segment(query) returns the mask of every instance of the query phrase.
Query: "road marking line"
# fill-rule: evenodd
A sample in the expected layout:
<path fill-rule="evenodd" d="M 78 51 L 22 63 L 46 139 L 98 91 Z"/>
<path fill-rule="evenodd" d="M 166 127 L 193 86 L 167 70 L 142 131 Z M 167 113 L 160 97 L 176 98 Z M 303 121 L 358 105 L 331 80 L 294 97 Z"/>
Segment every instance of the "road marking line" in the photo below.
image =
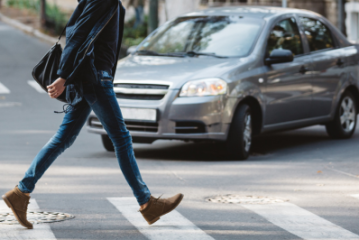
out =
<path fill-rule="evenodd" d="M 359 175 L 355 175 L 345 172 L 335 169 L 331 167 L 325 167 L 328 169 L 342 174 L 355 178 L 359 178 Z"/>
<path fill-rule="evenodd" d="M 23 106 L 22 105 L 22 103 L 16 102 L 0 102 L 0 108 L 7 107 Z"/>
<path fill-rule="evenodd" d="M 162 216 L 160 220 L 153 225 L 149 226 L 142 216 L 138 211 L 139 207 L 138 204 L 134 198 L 107 198 L 140 232 L 150 240 L 165 240 L 169 239 L 174 240 L 215 240 L 208 235 L 190 221 L 175 210 L 168 214 L 169 215 Z"/>
<path fill-rule="evenodd" d="M 4 86 L 0 81 L 0 94 L 9 94 L 10 92 L 10 91 L 6 86 L 5 88 L 5 84 Z"/>
<path fill-rule="evenodd" d="M 356 195 L 350 195 L 353 197 L 359 199 L 359 194 L 354 194 Z"/>
<path fill-rule="evenodd" d="M 262 205 L 241 205 L 266 219 L 270 222 L 303 239 L 318 240 L 359 240 L 359 236 L 320 217 L 312 213 L 293 204 L 285 202 L 287 203 L 283 203 Z"/>
<path fill-rule="evenodd" d="M 0 239 L 3 240 L 15 240 L 13 239 L 20 240 L 26 239 L 47 240 L 56 240 L 56 238 L 49 225 L 50 224 L 35 224 L 33 230 L 29 230 L 20 225 L 0 225 Z M 27 210 L 34 211 L 40 211 L 39 207 L 35 199 L 30 199 L 30 203 Z M 0 202 L 0 212 L 7 212 L 11 211 L 2 199 Z"/>
<path fill-rule="evenodd" d="M 28 84 L 36 90 L 37 92 L 42 93 L 46 93 L 46 91 L 42 89 L 40 85 L 34 80 L 28 80 Z"/>

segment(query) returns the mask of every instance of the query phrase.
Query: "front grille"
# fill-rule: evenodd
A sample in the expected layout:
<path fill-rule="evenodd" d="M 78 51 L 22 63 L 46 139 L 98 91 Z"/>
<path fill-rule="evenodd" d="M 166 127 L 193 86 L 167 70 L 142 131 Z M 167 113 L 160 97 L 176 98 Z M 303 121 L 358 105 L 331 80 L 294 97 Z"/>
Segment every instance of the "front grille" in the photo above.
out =
<path fill-rule="evenodd" d="M 181 134 L 186 134 L 201 133 L 205 133 L 206 131 L 205 124 L 201 122 L 195 121 L 182 121 L 180 122 L 176 122 L 176 126 L 175 129 L 176 133 Z"/>
<path fill-rule="evenodd" d="M 135 94 L 126 94 L 116 93 L 116 97 L 120 99 L 125 99 L 142 100 L 160 100 L 166 95 L 153 95 Z"/>
<path fill-rule="evenodd" d="M 150 132 L 158 132 L 158 123 L 141 122 L 129 121 L 125 121 L 126 126 L 129 131 L 133 131 Z M 94 128 L 103 129 L 103 127 L 100 121 L 96 117 L 92 117 L 89 121 L 89 125 Z"/>
<path fill-rule="evenodd" d="M 127 129 L 131 131 L 135 131 L 150 132 L 158 132 L 158 123 L 139 122 L 131 122 L 125 121 Z"/>
<path fill-rule="evenodd" d="M 168 89 L 169 87 L 168 85 L 164 85 L 150 84 L 139 84 L 121 83 L 117 83 L 119 84 L 114 84 L 114 87 L 124 88 L 135 89 Z"/>
<path fill-rule="evenodd" d="M 139 100 L 160 100 L 164 98 L 167 93 L 170 86 L 170 84 L 166 84 L 144 83 L 144 84 L 129 82 L 121 82 L 119 83 L 115 83 L 114 86 L 114 90 L 116 94 L 116 97 L 120 99 Z"/>

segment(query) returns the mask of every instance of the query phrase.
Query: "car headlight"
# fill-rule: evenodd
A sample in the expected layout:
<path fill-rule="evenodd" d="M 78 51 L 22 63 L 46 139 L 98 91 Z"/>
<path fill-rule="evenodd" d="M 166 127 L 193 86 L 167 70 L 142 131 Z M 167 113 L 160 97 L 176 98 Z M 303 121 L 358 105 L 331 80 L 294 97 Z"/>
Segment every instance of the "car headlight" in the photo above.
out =
<path fill-rule="evenodd" d="M 180 97 L 190 97 L 209 96 L 222 95 L 227 93 L 227 84 L 224 80 L 217 78 L 210 78 L 212 79 L 207 79 L 191 81 L 187 82 L 182 88 L 180 93 Z"/>

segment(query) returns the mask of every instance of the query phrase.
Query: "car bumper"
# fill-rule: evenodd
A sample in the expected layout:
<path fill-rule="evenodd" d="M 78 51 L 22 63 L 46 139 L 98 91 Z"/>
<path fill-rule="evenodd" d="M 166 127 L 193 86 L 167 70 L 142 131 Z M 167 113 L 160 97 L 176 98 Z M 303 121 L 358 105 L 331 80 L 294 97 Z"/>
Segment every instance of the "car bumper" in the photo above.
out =
<path fill-rule="evenodd" d="M 226 134 L 230 124 L 223 124 L 222 120 L 225 98 L 224 96 L 192 97 L 178 97 L 178 90 L 169 90 L 165 97 L 160 100 L 136 100 L 118 99 L 119 107 L 126 108 L 157 109 L 157 121 L 153 122 L 125 119 L 126 125 L 134 139 L 139 138 L 145 138 L 154 140 L 161 139 L 201 140 L 216 140 L 223 141 L 227 138 Z M 87 128 L 89 132 L 99 134 L 107 134 L 94 113 L 92 111 L 87 123 Z"/>

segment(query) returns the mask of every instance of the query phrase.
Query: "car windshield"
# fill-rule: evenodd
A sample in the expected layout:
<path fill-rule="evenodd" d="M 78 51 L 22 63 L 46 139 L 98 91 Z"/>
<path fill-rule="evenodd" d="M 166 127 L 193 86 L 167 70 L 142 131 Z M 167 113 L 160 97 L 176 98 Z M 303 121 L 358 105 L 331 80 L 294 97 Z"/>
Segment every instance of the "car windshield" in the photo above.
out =
<path fill-rule="evenodd" d="M 179 18 L 160 28 L 151 36 L 144 41 L 139 47 L 138 52 L 147 55 L 170 55 L 174 56 L 183 54 L 194 55 L 203 55 L 229 57 L 242 57 L 249 54 L 256 40 L 262 25 L 262 20 L 256 19 L 250 19 L 239 16 L 203 16 L 201 17 L 187 17 Z"/>

